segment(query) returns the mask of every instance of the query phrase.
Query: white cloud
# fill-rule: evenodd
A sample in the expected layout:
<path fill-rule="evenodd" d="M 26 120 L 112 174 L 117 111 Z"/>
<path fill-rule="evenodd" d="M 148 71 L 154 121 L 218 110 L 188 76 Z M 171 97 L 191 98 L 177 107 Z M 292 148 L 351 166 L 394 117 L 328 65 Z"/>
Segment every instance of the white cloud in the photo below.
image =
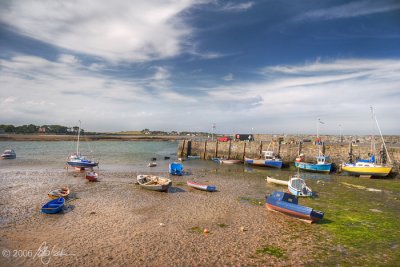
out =
<path fill-rule="evenodd" d="M 230 81 L 234 80 L 234 75 L 231 73 L 228 74 L 222 78 L 222 79 L 226 81 Z"/>
<path fill-rule="evenodd" d="M 43 1 L 18 0 L 4 3 L 0 9 L 0 21 L 11 26 L 17 31 L 25 35 L 56 46 L 76 52 L 96 56 L 114 62 L 126 61 L 133 62 L 138 62 L 172 57 L 178 55 L 182 49 L 182 42 L 191 32 L 191 28 L 180 19 L 179 14 L 199 2 L 195 0 L 169 1 L 160 0 L 136 1 L 117 0 L 113 1 L 80 1 L 76 0 L 64 1 L 43 0 Z"/>
<path fill-rule="evenodd" d="M 296 21 L 309 20 L 328 20 L 344 18 L 356 17 L 374 14 L 380 13 L 389 12 L 400 9 L 400 3 L 393 3 L 382 1 L 362 0 L 348 3 L 341 5 L 328 8 L 309 11 L 299 16 L 295 19 Z"/>
<path fill-rule="evenodd" d="M 222 6 L 221 9 L 221 10 L 226 11 L 235 12 L 239 12 L 247 10 L 253 7 L 254 6 L 254 2 L 246 2 L 242 3 L 228 3 Z"/>

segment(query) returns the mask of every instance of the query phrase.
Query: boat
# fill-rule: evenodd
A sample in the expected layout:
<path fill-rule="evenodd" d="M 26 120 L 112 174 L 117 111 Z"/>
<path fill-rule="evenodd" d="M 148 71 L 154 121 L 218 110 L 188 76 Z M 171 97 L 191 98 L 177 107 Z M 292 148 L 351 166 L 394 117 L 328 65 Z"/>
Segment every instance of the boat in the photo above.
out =
<path fill-rule="evenodd" d="M 251 158 L 247 158 L 246 156 L 244 161 L 246 164 L 258 166 L 262 166 L 278 168 L 282 168 L 283 163 L 281 159 L 272 151 L 262 151 L 264 155 L 264 158 L 256 158 L 258 159 Z"/>
<path fill-rule="evenodd" d="M 388 176 L 392 169 L 392 166 L 386 165 L 382 163 L 381 164 L 377 163 L 375 156 L 375 139 L 373 134 L 371 137 L 371 150 L 369 154 L 369 159 L 359 159 L 354 163 L 351 162 L 347 163 L 343 163 L 341 166 L 341 171 L 344 171 L 351 175 L 359 176 L 372 177 L 372 176 L 383 177 Z M 387 152 L 386 145 L 381 131 L 375 114 L 372 106 L 371 108 L 372 117 L 375 122 L 380 134 L 384 149 Z M 386 153 L 388 159 L 391 164 L 391 159 L 388 152 Z"/>
<path fill-rule="evenodd" d="M 270 196 L 266 196 L 266 207 L 268 210 L 277 211 L 285 214 L 305 221 L 310 223 L 318 221 L 322 219 L 324 215 L 324 213 L 320 211 L 317 211 L 309 207 L 303 206 L 298 204 L 298 197 L 291 194 L 278 191 L 274 191 Z"/>
<path fill-rule="evenodd" d="M 93 171 L 89 171 L 91 172 L 87 172 L 85 176 L 86 179 L 93 182 L 98 180 L 98 173 L 97 173 Z"/>
<path fill-rule="evenodd" d="M 173 162 L 169 164 L 169 173 L 173 175 L 183 175 L 183 164 L 177 162 Z"/>
<path fill-rule="evenodd" d="M 330 157 L 328 156 L 322 155 L 322 154 L 316 157 L 316 163 L 304 162 L 305 156 L 304 158 L 304 154 L 300 154 L 296 159 L 295 164 L 296 167 L 302 170 L 316 172 L 326 173 L 330 173 L 332 164 L 330 161 Z"/>
<path fill-rule="evenodd" d="M 221 159 L 218 161 L 222 164 L 236 164 L 241 163 L 241 160 L 235 159 Z"/>
<path fill-rule="evenodd" d="M 202 158 L 198 155 L 188 155 L 187 157 L 188 161 L 190 159 L 198 159 Z"/>
<path fill-rule="evenodd" d="M 59 213 L 62 209 L 65 203 L 65 199 L 62 197 L 58 198 L 57 198 L 50 201 L 44 205 L 42 206 L 41 211 L 44 213 L 48 214 L 52 214 Z"/>
<path fill-rule="evenodd" d="M 152 175 L 138 175 L 137 177 L 137 181 L 139 185 L 143 188 L 150 190 L 157 191 L 168 191 L 169 187 L 172 185 L 172 181 L 170 179 L 158 176 Z"/>
<path fill-rule="evenodd" d="M 61 197 L 66 198 L 68 197 L 70 193 L 70 189 L 67 187 L 62 187 L 60 188 L 55 189 L 51 190 L 48 194 L 48 197 L 52 199 L 60 198 Z"/>
<path fill-rule="evenodd" d="M 288 186 L 288 181 L 284 181 L 284 180 L 277 179 L 267 176 L 266 180 L 268 183 L 272 183 L 280 185 Z"/>
<path fill-rule="evenodd" d="M 6 149 L 8 150 L 5 150 L 1 156 L 2 159 L 14 159 L 16 158 L 16 154 L 14 150 L 10 149 Z"/>
<path fill-rule="evenodd" d="M 205 191 L 212 192 L 216 191 L 216 186 L 203 184 L 193 181 L 187 181 L 187 185 L 190 187 L 201 190 Z"/>
<path fill-rule="evenodd" d="M 96 166 L 98 166 L 99 163 L 93 160 L 90 160 L 88 159 L 79 152 L 80 131 L 81 127 L 81 121 L 79 121 L 78 136 L 76 152 L 70 156 L 68 161 L 67 162 L 68 165 L 77 168 L 92 168 Z"/>
<path fill-rule="evenodd" d="M 311 189 L 307 186 L 304 180 L 304 179 L 294 176 L 289 179 L 288 185 L 288 189 L 291 194 L 299 197 L 301 196 L 308 197 L 313 195 L 313 193 Z"/>
<path fill-rule="evenodd" d="M 150 162 L 148 165 L 148 167 L 153 167 L 157 166 L 157 163 L 155 162 Z"/>

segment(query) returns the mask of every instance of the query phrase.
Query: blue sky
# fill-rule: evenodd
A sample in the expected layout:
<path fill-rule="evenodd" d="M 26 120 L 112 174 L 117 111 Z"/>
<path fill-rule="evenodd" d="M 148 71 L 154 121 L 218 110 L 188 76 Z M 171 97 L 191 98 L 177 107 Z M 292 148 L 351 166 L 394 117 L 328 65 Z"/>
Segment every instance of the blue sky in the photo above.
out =
<path fill-rule="evenodd" d="M 318 117 L 325 123 L 320 125 L 320 134 L 339 134 L 340 127 L 344 134 L 369 134 L 373 130 L 370 109 L 373 105 L 383 134 L 400 134 L 400 2 L 395 0 L 323 1 L 318 0 L 296 1 L 243 1 L 193 0 L 171 1 L 162 0 L 134 1 L 51 1 L 14 0 L 0 2 L 0 124 L 58 124 L 72 126 L 80 119 L 86 131 L 116 131 L 149 129 L 153 130 L 210 131 L 214 122 L 218 133 L 240 133 L 315 134 Z"/>

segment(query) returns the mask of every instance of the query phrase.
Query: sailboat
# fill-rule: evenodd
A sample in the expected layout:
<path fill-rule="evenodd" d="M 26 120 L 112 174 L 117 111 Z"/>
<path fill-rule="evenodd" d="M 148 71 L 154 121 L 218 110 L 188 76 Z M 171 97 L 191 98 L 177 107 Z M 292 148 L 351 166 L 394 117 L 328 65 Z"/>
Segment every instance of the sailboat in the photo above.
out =
<path fill-rule="evenodd" d="M 321 149 L 322 143 L 320 138 L 319 137 L 319 123 L 323 124 L 323 122 L 319 119 L 318 118 L 317 125 L 317 139 L 318 151 L 318 155 L 316 158 L 316 163 L 313 163 L 305 162 L 305 155 L 301 154 L 296 158 L 295 162 L 295 166 L 300 169 L 307 171 L 318 172 L 327 173 L 329 174 L 331 170 L 332 163 L 330 161 L 330 157 L 323 154 L 322 153 Z"/>
<path fill-rule="evenodd" d="M 360 159 L 353 163 L 342 163 L 341 170 L 346 172 L 352 175 L 359 176 L 376 176 L 385 177 L 391 172 L 392 168 L 391 166 L 387 166 L 383 164 L 377 164 L 375 156 L 375 139 L 373 135 L 371 137 L 371 151 L 369 154 L 369 159 Z M 374 112 L 373 107 L 371 107 L 372 118 L 375 122 L 380 134 L 383 145 L 386 152 L 387 150 L 386 145 L 381 132 L 376 116 Z M 387 153 L 388 158 L 390 164 L 392 162 L 388 153 Z"/>
<path fill-rule="evenodd" d="M 80 151 L 79 150 L 80 132 L 81 126 L 81 122 L 79 119 L 79 124 L 78 135 L 76 152 L 72 154 L 67 162 L 68 165 L 77 168 L 82 168 L 80 169 L 88 168 L 92 168 L 96 166 L 98 166 L 99 163 L 93 160 L 86 159 L 86 157 L 81 155 Z"/>

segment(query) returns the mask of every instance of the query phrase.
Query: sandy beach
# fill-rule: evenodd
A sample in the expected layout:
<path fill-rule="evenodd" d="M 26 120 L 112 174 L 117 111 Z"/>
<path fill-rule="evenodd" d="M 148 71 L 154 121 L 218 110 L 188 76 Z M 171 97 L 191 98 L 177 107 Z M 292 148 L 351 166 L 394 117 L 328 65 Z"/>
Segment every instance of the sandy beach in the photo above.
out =
<path fill-rule="evenodd" d="M 297 266 L 315 264 L 313 257 L 324 240 L 317 238 L 317 227 L 265 210 L 265 194 L 274 190 L 262 179 L 255 179 L 243 173 L 219 172 L 197 170 L 185 176 L 172 178 L 173 184 L 168 193 L 152 192 L 141 188 L 134 183 L 137 172 L 100 172 L 100 182 L 88 182 L 81 173 L 61 171 L 1 171 L 0 202 L 1 228 L 0 249 L 4 253 L 0 258 L 0 266 L 40 266 L 45 263 L 51 266 L 249 266 Z M 76 199 L 66 204 L 67 208 L 61 214 L 47 215 L 40 212 L 40 206 L 48 201 L 47 191 L 67 184 Z M 219 191 L 212 193 L 194 190 L 186 186 L 187 179 L 216 185 Z M 278 253 L 265 253 L 265 248 L 278 248 Z M 210 233 L 202 232 L 206 228 Z"/>

